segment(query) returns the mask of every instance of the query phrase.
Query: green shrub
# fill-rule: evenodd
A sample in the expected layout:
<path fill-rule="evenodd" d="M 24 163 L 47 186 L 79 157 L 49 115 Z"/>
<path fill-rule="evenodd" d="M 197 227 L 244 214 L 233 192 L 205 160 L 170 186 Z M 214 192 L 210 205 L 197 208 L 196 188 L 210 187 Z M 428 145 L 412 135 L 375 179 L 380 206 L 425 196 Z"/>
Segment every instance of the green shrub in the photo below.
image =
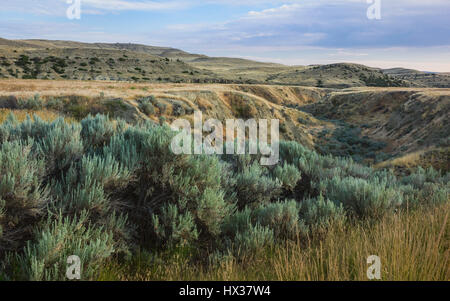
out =
<path fill-rule="evenodd" d="M 450 191 L 449 187 L 444 187 L 440 185 L 433 183 L 425 183 L 419 193 L 417 197 L 417 200 L 419 200 L 420 204 L 437 205 L 442 204 L 449 201 L 450 197 Z"/>
<path fill-rule="evenodd" d="M 321 191 L 325 196 L 338 204 L 342 203 L 344 207 L 350 209 L 352 212 L 361 217 L 378 217 L 402 204 L 403 197 L 401 192 L 393 188 L 389 188 L 387 183 L 382 181 L 376 180 L 369 182 L 365 180 L 351 177 L 342 178 L 336 177 L 331 179 L 332 180 L 327 179 L 321 182 L 319 186 Z"/>
<path fill-rule="evenodd" d="M 19 101 L 16 97 L 11 95 L 12 96 L 0 96 L 0 108 L 13 109 L 18 109 L 19 107 Z"/>
<path fill-rule="evenodd" d="M 287 239 L 295 240 L 305 233 L 305 229 L 303 224 L 299 219 L 299 205 L 294 201 L 286 201 L 284 202 L 280 202 L 268 204 L 255 209 L 253 215 L 256 223 L 273 230 L 274 237 L 280 241 Z"/>
<path fill-rule="evenodd" d="M 273 247 L 275 242 L 275 236 L 273 230 L 263 226 L 256 224 L 255 226 L 249 225 L 246 231 L 242 232 L 238 232 L 235 237 L 233 243 L 233 249 L 236 256 L 251 256 L 259 253 L 263 251 L 267 248 Z"/>
<path fill-rule="evenodd" d="M 66 276 L 67 260 L 69 256 L 75 255 L 79 257 L 82 265 L 81 270 L 81 276 L 83 280 L 88 280 L 93 278 L 104 260 L 111 256 L 115 251 L 113 238 L 111 234 L 107 232 L 101 227 L 91 227 L 89 223 L 86 213 L 72 219 L 64 218 L 60 216 L 54 221 L 49 220 L 44 226 L 42 230 L 36 230 L 34 243 L 29 242 L 23 253 L 17 256 L 17 260 L 23 272 L 23 278 L 27 280 L 40 281 L 45 280 L 49 281 L 60 280 L 67 280 Z"/>
<path fill-rule="evenodd" d="M 81 125 L 75 123 L 70 125 L 64 122 L 64 121 L 61 117 L 50 124 L 44 137 L 37 142 L 38 147 L 40 154 L 46 159 L 46 166 L 49 174 L 57 173 L 70 166 L 72 162 L 77 160 L 82 156 L 83 150 L 83 144 L 80 135 L 81 129 Z"/>
<path fill-rule="evenodd" d="M 110 140 L 108 145 L 103 148 L 103 154 L 106 156 L 112 156 L 122 167 L 127 169 L 131 174 L 135 172 L 138 167 L 140 161 L 140 157 L 137 150 L 137 142 L 135 141 L 125 133 L 121 133 L 113 136 Z M 124 131 L 127 132 L 128 130 Z"/>
<path fill-rule="evenodd" d="M 125 187 L 132 176 L 128 170 L 123 167 L 113 158 L 111 154 L 107 154 L 103 156 L 96 155 L 82 158 L 80 166 L 80 173 L 79 182 L 89 186 L 87 183 L 98 183 L 106 188 L 112 188 L 119 189 Z"/>
<path fill-rule="evenodd" d="M 181 116 L 186 114 L 185 108 L 181 105 L 179 104 L 175 104 L 173 105 L 173 109 L 172 111 L 174 116 Z"/>
<path fill-rule="evenodd" d="M 146 99 L 142 99 L 139 104 L 139 107 L 142 112 L 144 112 L 144 114 L 148 116 L 156 114 L 155 113 L 155 109 L 151 101 Z"/>
<path fill-rule="evenodd" d="M 33 98 L 25 99 L 27 100 L 19 99 L 18 105 L 20 109 L 33 110 L 41 110 L 43 107 L 43 103 L 40 98 L 39 94 L 35 94 Z"/>
<path fill-rule="evenodd" d="M 183 246 L 190 244 L 198 239 L 198 234 L 193 217 L 188 211 L 184 214 L 179 212 L 178 208 L 174 205 L 169 204 L 169 205 L 163 208 L 161 214 L 152 216 L 153 228 L 155 235 L 165 247 Z"/>
<path fill-rule="evenodd" d="M 402 179 L 401 182 L 406 185 L 411 185 L 416 188 L 418 189 L 422 189 L 424 187 L 425 183 L 444 183 L 445 181 L 443 177 L 441 177 L 440 173 L 431 167 L 427 169 L 426 170 L 420 167 L 419 167 L 416 172 Z"/>
<path fill-rule="evenodd" d="M 224 192 L 218 191 L 213 189 L 207 188 L 203 193 L 202 197 L 198 202 L 198 207 L 196 210 L 196 214 L 202 228 L 203 228 L 211 235 L 216 236 L 220 234 L 221 227 L 224 219 L 233 211 L 234 207 L 232 204 L 227 203 L 224 199 Z"/>
<path fill-rule="evenodd" d="M 83 142 L 84 147 L 87 149 L 96 149 L 104 146 L 109 143 L 111 138 L 115 132 L 115 128 L 114 123 L 110 121 L 108 117 L 103 115 L 96 115 L 94 118 L 90 115 L 81 121 L 81 135 Z"/>
<path fill-rule="evenodd" d="M 238 199 L 238 205 L 242 208 L 248 205 L 257 204 L 255 205 L 264 204 L 279 195 L 281 186 L 280 182 L 276 180 L 273 180 L 269 177 L 264 175 L 264 172 L 261 166 L 255 163 L 241 173 L 236 175 L 236 184 L 235 188 Z"/>
<path fill-rule="evenodd" d="M 20 244 L 20 240 L 28 234 L 30 223 L 37 221 L 45 212 L 44 210 L 49 200 L 46 189 L 42 184 L 45 169 L 42 161 L 32 153 L 32 148 L 33 140 L 25 142 L 19 141 L 9 142 L 5 142 L 0 145 L 0 224 L 2 234 L 0 238 L 0 252 L 5 249 L 15 248 Z M 3 242 L 2 237 L 7 239 Z"/>
<path fill-rule="evenodd" d="M 291 165 L 285 163 L 283 166 L 278 166 L 274 169 L 273 174 L 273 176 L 281 182 L 284 189 L 286 189 L 290 191 L 293 191 L 301 177 L 301 173 L 295 166 Z"/>
<path fill-rule="evenodd" d="M 346 218 L 345 212 L 342 204 L 337 205 L 333 202 L 327 199 L 326 200 L 321 194 L 319 197 L 305 200 L 301 203 L 300 208 L 300 217 L 304 220 L 306 225 L 312 230 L 323 228 L 327 228 L 331 225 L 343 224 Z"/>
<path fill-rule="evenodd" d="M 64 102 L 60 99 L 54 98 L 50 98 L 45 104 L 45 106 L 46 108 L 51 110 L 62 111 L 64 108 Z"/>
<path fill-rule="evenodd" d="M 167 105 L 164 103 L 157 102 L 156 105 L 159 110 L 160 114 L 161 115 L 165 114 L 165 113 L 167 109 Z"/>

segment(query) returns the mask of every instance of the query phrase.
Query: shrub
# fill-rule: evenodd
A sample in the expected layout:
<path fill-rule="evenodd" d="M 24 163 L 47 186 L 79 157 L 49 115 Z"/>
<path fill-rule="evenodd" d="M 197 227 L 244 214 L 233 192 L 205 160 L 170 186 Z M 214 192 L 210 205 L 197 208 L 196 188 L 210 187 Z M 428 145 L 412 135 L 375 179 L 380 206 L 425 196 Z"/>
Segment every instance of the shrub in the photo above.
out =
<path fill-rule="evenodd" d="M 423 187 L 420 191 L 417 198 L 420 202 L 422 204 L 435 205 L 444 204 L 444 203 L 449 201 L 449 195 L 450 189 L 434 183 L 425 183 Z"/>
<path fill-rule="evenodd" d="M 51 98 L 46 102 L 45 107 L 48 109 L 59 111 L 62 111 L 64 108 L 64 102 L 60 99 L 55 98 Z"/>
<path fill-rule="evenodd" d="M 236 94 L 233 94 L 229 95 L 225 95 L 229 97 L 232 110 L 234 114 L 237 118 L 247 119 L 254 118 L 257 114 L 257 109 L 252 103 L 251 99 L 245 95 Z"/>
<path fill-rule="evenodd" d="M 387 211 L 396 207 L 402 204 L 402 194 L 397 190 L 392 188 L 388 188 L 388 184 L 384 181 L 374 180 L 370 182 L 365 180 L 351 177 L 342 178 L 336 177 L 331 180 L 327 179 L 321 182 L 320 185 L 321 191 L 325 196 L 338 204 L 342 203 L 347 208 L 360 217 L 379 217 Z"/>
<path fill-rule="evenodd" d="M 91 185 L 87 186 L 78 183 L 75 187 L 73 187 L 65 181 L 61 186 L 56 186 L 53 191 L 54 195 L 59 199 L 55 204 L 58 208 L 62 209 L 65 214 L 70 213 L 75 213 L 84 210 L 94 213 L 103 213 L 108 210 L 108 200 L 101 185 L 95 182 Z"/>
<path fill-rule="evenodd" d="M 280 146 L 279 144 L 280 152 L 280 157 L 285 163 L 290 164 L 296 165 L 300 159 L 306 156 L 310 157 L 311 150 L 308 150 L 300 144 L 296 142 L 292 141 L 287 142 L 285 141 L 280 141 Z"/>
<path fill-rule="evenodd" d="M 181 246 L 195 251 L 196 256 L 209 259 L 214 262 L 234 259 L 241 260 L 271 248 L 274 244 L 318 234 L 332 226 L 342 224 L 348 216 L 354 218 L 376 218 L 397 208 L 402 202 L 416 206 L 423 204 L 440 204 L 448 201 L 450 174 L 443 175 L 432 169 L 421 169 L 407 177 L 399 178 L 391 171 L 374 169 L 359 164 L 350 158 L 337 158 L 330 155 L 321 155 L 295 142 L 280 142 L 280 166 L 266 167 L 259 164 L 259 155 L 214 156 L 204 155 L 174 155 L 169 148 L 175 134 L 167 125 L 159 126 L 147 121 L 134 126 L 100 115 L 87 117 L 79 123 L 67 124 L 62 118 L 49 123 L 35 116 L 19 123 L 12 114 L 0 126 L 0 259 L 0 279 L 21 278 L 15 274 L 23 270 L 22 279 L 64 280 L 65 261 L 68 255 L 79 255 L 83 262 L 83 279 L 96 278 L 95 271 L 112 254 L 127 254 L 137 246 L 149 252 L 164 250 L 170 252 Z"/>
<path fill-rule="evenodd" d="M 83 152 L 83 144 L 80 137 L 81 127 L 80 125 L 75 123 L 70 125 L 64 122 L 63 118 L 60 118 L 49 124 L 47 133 L 37 143 L 40 154 L 45 158 L 48 174 L 52 174 L 57 173 L 62 170 L 69 167 L 73 161 L 75 161 L 81 157 Z"/>
<path fill-rule="evenodd" d="M 299 205 L 294 201 L 286 201 L 284 202 L 279 202 L 261 206 L 255 210 L 253 214 L 255 218 L 256 223 L 273 230 L 274 236 L 277 240 L 282 241 L 286 239 L 295 240 L 305 233 L 305 227 L 299 219 Z"/>
<path fill-rule="evenodd" d="M 84 184 L 89 187 L 88 183 L 98 183 L 106 188 L 112 188 L 119 189 L 126 186 L 131 177 L 130 172 L 113 158 L 111 154 L 106 154 L 103 156 L 96 155 L 87 157 L 86 155 L 81 159 L 79 182 Z"/>
<path fill-rule="evenodd" d="M 231 214 L 225 218 L 221 228 L 222 228 L 222 233 L 225 237 L 229 238 L 233 238 L 237 233 L 246 231 L 248 227 L 252 222 L 252 211 L 248 208 L 243 209 L 243 210 L 235 212 Z"/>
<path fill-rule="evenodd" d="M 19 103 L 18 99 L 14 96 L 4 96 L 0 97 L 0 108 L 12 109 L 12 110 L 20 108 L 19 107 Z"/>
<path fill-rule="evenodd" d="M 109 141 L 115 132 L 115 128 L 114 124 L 110 121 L 108 117 L 103 115 L 96 115 L 94 118 L 90 115 L 81 121 L 81 137 L 83 141 L 83 144 L 86 149 L 92 149 L 94 150 L 100 147 L 102 147 L 109 143 Z"/>
<path fill-rule="evenodd" d="M 33 98 L 25 99 L 27 100 L 19 99 L 18 105 L 20 109 L 35 110 L 41 110 L 43 107 L 43 103 L 40 98 L 39 94 L 35 94 Z"/>
<path fill-rule="evenodd" d="M 165 113 L 167 109 L 167 105 L 164 103 L 157 102 L 156 105 L 159 110 L 160 114 L 161 115 L 165 114 Z"/>
<path fill-rule="evenodd" d="M 140 101 L 139 106 L 140 110 L 145 114 L 148 116 L 155 114 L 155 110 L 153 105 L 149 100 L 145 99 L 144 99 Z"/>
<path fill-rule="evenodd" d="M 242 232 L 238 232 L 235 237 L 233 244 L 233 251 L 236 256 L 250 256 L 255 255 L 263 251 L 267 248 L 273 247 L 275 240 L 275 236 L 273 230 L 263 226 L 257 224 L 254 226 L 250 224 L 246 231 Z"/>
<path fill-rule="evenodd" d="M 285 163 L 281 168 L 281 166 L 277 166 L 274 170 L 273 172 L 273 176 L 281 182 L 284 189 L 286 189 L 290 191 L 293 191 L 301 177 L 301 173 L 295 166 L 291 165 Z"/>
<path fill-rule="evenodd" d="M 182 246 L 189 244 L 198 239 L 198 233 L 192 216 L 188 211 L 184 214 L 180 213 L 178 209 L 175 205 L 170 204 L 163 208 L 161 214 L 152 216 L 153 228 L 154 232 L 161 243 L 167 247 Z"/>
<path fill-rule="evenodd" d="M 401 182 L 406 185 L 411 185 L 414 187 L 418 189 L 422 189 L 427 182 L 430 183 L 441 183 L 445 182 L 438 172 L 431 167 L 427 169 L 426 170 L 420 167 L 419 167 L 416 172 L 402 179 Z"/>
<path fill-rule="evenodd" d="M 44 165 L 42 161 L 31 152 L 33 141 L 30 140 L 26 142 L 19 141 L 9 142 L 5 142 L 0 145 L 0 224 L 2 234 L 0 238 L 0 251 L 17 247 L 22 239 L 28 235 L 29 228 L 30 224 L 38 220 L 45 213 L 44 210 L 48 200 L 47 192 L 41 183 L 44 175 Z M 7 239 L 4 242 L 2 237 Z"/>
<path fill-rule="evenodd" d="M 107 232 L 101 227 L 93 227 L 89 225 L 89 222 L 86 214 L 82 214 L 78 217 L 70 218 L 60 216 L 54 221 L 48 220 L 42 231 L 36 230 L 35 237 L 35 243 L 29 242 L 22 255 L 17 255 L 17 260 L 23 272 L 23 277 L 28 280 L 39 281 L 45 280 L 50 281 L 66 279 L 67 258 L 72 255 L 76 255 L 80 258 L 82 266 L 81 271 L 81 275 L 84 280 L 92 279 L 105 259 L 112 255 L 115 251 L 113 239 L 111 234 Z"/>
<path fill-rule="evenodd" d="M 124 133 L 114 135 L 110 140 L 108 145 L 103 148 L 103 154 L 106 156 L 112 156 L 122 167 L 126 169 L 132 174 L 135 172 L 138 167 L 140 161 L 140 157 L 138 153 L 137 147 L 137 141 L 133 140 L 128 134 L 130 130 L 125 130 Z"/>
<path fill-rule="evenodd" d="M 228 204 L 224 199 L 224 192 L 215 190 L 214 189 L 206 188 L 201 198 L 198 202 L 198 208 L 196 209 L 197 217 L 202 227 L 211 235 L 216 236 L 220 234 L 221 226 L 224 220 L 232 211 L 234 209 L 232 204 Z"/>
<path fill-rule="evenodd" d="M 186 114 L 186 112 L 183 106 L 179 104 L 174 104 L 173 107 L 173 111 L 172 111 L 174 116 L 181 116 Z"/>
<path fill-rule="evenodd" d="M 238 205 L 242 208 L 248 205 L 256 204 L 257 205 L 266 203 L 277 196 L 280 193 L 281 183 L 264 175 L 264 172 L 261 166 L 255 163 L 241 173 L 236 175 L 236 184 L 235 188 L 238 199 Z"/>
<path fill-rule="evenodd" d="M 300 208 L 300 216 L 310 228 L 312 230 L 324 228 L 328 228 L 330 225 L 343 224 L 346 218 L 345 212 L 342 204 L 337 205 L 333 202 L 327 199 L 326 200 L 321 194 L 319 197 L 305 200 L 301 203 Z"/>

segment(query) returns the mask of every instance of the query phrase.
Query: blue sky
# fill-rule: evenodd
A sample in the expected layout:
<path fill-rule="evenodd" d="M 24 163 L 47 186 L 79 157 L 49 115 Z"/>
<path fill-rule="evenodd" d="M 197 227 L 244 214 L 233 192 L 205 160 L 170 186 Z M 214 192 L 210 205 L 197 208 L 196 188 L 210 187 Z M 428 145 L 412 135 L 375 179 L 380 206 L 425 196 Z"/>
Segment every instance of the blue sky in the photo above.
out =
<path fill-rule="evenodd" d="M 321 64 L 336 62 L 355 62 L 377 67 L 406 67 L 429 71 L 450 72 L 450 0 L 381 0 L 381 20 L 370 20 L 366 13 L 373 0 L 219 0 L 168 0 L 164 1 L 128 0 L 81 0 L 82 15 L 80 20 L 67 19 L 66 11 L 70 4 L 65 0 L 0 0 L 0 37 L 11 39 L 28 39 L 32 38 L 73 40 L 88 42 L 128 42 L 179 48 L 187 51 L 215 56 L 231 56 L 296 65 Z"/>

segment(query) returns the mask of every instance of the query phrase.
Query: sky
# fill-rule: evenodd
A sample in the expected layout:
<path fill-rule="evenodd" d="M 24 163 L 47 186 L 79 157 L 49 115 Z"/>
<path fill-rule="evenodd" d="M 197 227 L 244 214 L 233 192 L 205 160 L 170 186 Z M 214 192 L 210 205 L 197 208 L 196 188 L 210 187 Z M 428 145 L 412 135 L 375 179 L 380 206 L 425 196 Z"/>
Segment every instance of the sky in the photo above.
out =
<path fill-rule="evenodd" d="M 450 72 L 450 0 L 252 0 L 28 0 L 0 0 L 0 37 L 10 39 L 36 39 L 69 40 L 88 42 L 108 42 L 137 43 L 155 46 L 175 47 L 189 52 L 217 56 L 237 57 L 293 65 L 326 64 L 340 62 L 352 62 L 380 68 L 402 67 L 435 72 Z M 80 19 L 70 19 L 67 14 L 68 8 L 80 1 L 81 12 Z"/>

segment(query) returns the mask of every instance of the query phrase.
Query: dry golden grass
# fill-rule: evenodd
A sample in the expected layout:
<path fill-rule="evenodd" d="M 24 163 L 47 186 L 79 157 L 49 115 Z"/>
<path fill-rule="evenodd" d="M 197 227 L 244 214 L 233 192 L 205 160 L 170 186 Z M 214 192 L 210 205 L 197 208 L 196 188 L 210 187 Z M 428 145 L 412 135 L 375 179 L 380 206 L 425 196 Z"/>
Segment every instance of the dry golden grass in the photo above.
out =
<path fill-rule="evenodd" d="M 442 207 L 431 210 L 421 210 L 410 213 L 401 213 L 387 217 L 380 222 L 373 225 L 365 224 L 346 229 L 333 229 L 319 245 L 311 248 L 301 249 L 297 244 L 278 252 L 274 265 L 278 280 L 367 280 L 367 258 L 371 255 L 376 255 L 380 257 L 382 265 L 382 280 L 398 281 L 433 280 L 450 280 L 449 241 L 450 230 L 448 217 L 450 208 L 448 204 Z"/>
<path fill-rule="evenodd" d="M 142 281 L 165 280 L 204 280 L 247 281 L 255 280 L 294 281 L 318 281 L 367 280 L 367 258 L 371 255 L 378 255 L 381 260 L 381 280 L 403 281 L 432 280 L 450 280 L 450 227 L 449 215 L 450 204 L 448 203 L 437 208 L 417 209 L 411 212 L 406 211 L 387 216 L 380 221 L 373 223 L 348 224 L 344 226 L 332 228 L 324 238 L 319 240 L 315 239 L 307 243 L 289 243 L 264 252 L 255 257 L 238 262 L 234 260 L 223 261 L 220 266 L 213 268 L 206 268 L 191 261 L 186 253 L 178 253 L 169 257 L 159 256 L 157 263 L 149 264 L 150 255 L 139 255 L 129 263 L 120 265 L 113 262 L 100 271 L 100 280 L 135 280 Z"/>
<path fill-rule="evenodd" d="M 52 121 L 56 119 L 61 116 L 57 113 L 52 111 L 44 110 L 37 111 L 27 110 L 13 110 L 0 108 L 0 123 L 3 123 L 11 113 L 13 113 L 19 122 L 26 120 L 27 115 L 31 117 L 33 120 L 33 116 L 35 115 L 39 117 L 45 121 Z M 76 120 L 70 117 L 65 117 L 65 121 L 70 123 L 75 121 Z"/>
<path fill-rule="evenodd" d="M 434 169 L 439 170 L 446 172 L 450 171 L 449 161 L 448 160 L 450 152 L 450 147 L 444 148 L 430 148 L 423 150 L 407 154 L 403 156 L 376 164 L 374 167 L 378 169 L 386 169 L 393 168 L 396 170 L 413 170 L 420 166 L 423 168 L 433 167 Z"/>

